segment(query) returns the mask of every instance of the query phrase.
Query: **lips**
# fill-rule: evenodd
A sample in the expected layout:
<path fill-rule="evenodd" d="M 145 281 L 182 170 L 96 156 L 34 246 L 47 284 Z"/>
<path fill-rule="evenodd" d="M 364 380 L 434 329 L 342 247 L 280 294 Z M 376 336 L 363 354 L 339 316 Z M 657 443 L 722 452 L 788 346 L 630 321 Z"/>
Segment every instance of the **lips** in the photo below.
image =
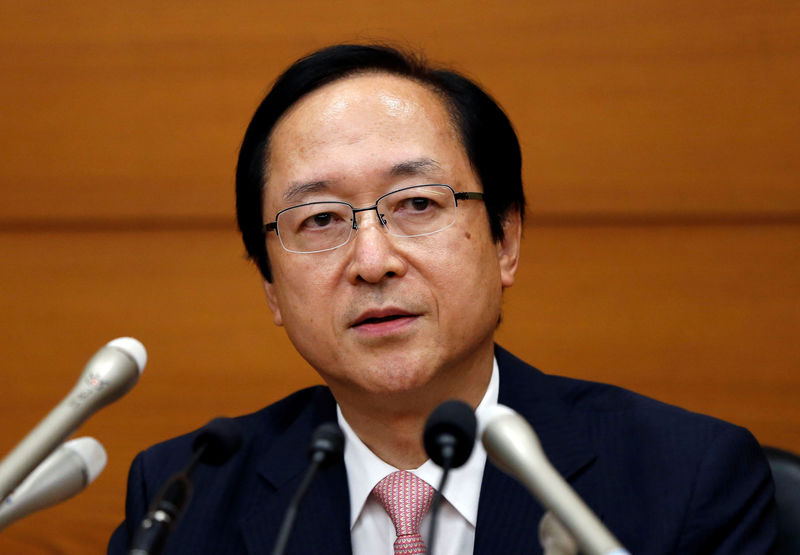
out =
<path fill-rule="evenodd" d="M 384 324 L 388 325 L 394 322 L 405 319 L 415 318 L 419 315 L 397 308 L 386 308 L 382 309 L 376 309 L 368 310 L 359 315 L 351 326 L 353 328 L 380 326 Z"/>

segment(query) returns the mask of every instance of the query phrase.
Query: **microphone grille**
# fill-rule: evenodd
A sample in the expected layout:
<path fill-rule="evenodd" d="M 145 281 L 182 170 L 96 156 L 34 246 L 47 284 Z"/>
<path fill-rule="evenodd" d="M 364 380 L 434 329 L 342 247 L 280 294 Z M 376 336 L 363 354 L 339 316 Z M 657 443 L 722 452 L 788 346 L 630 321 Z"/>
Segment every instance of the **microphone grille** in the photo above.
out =
<path fill-rule="evenodd" d="M 147 363 L 147 353 L 143 343 L 132 337 L 119 337 L 109 342 L 106 346 L 114 347 L 124 352 L 132 358 L 136 363 L 139 374 L 141 375 Z"/>
<path fill-rule="evenodd" d="M 317 427 L 312 434 L 311 442 L 309 446 L 309 454 L 312 455 L 316 452 L 321 452 L 325 454 L 325 460 L 330 462 L 342 456 L 344 446 L 344 436 L 339 426 L 333 422 L 325 422 Z"/>
<path fill-rule="evenodd" d="M 423 438 L 423 442 L 428 456 L 437 464 L 441 466 L 444 462 L 440 441 L 447 436 L 453 440 L 454 453 L 450 464 L 452 468 L 456 468 L 464 464 L 470 456 L 474 445 L 476 435 L 476 420 L 473 410 L 465 402 L 458 400 L 449 400 L 439 405 L 431 414 L 426 422 Z"/>
<path fill-rule="evenodd" d="M 87 484 L 92 483 L 96 477 L 100 474 L 107 464 L 107 453 L 99 441 L 91 437 L 82 437 L 70 440 L 64 443 L 63 447 L 72 451 L 83 461 L 86 470 Z"/>
<path fill-rule="evenodd" d="M 211 421 L 200 430 L 192 445 L 192 450 L 196 452 L 203 447 L 206 447 L 200 458 L 201 462 L 214 466 L 219 466 L 226 462 L 232 455 L 238 451 L 242 443 L 242 434 L 241 425 L 238 421 L 231 418 L 220 417 Z"/>
<path fill-rule="evenodd" d="M 501 404 L 495 404 L 482 409 L 482 413 L 478 420 L 478 430 L 477 437 L 482 439 L 485 431 L 488 426 L 499 418 L 511 415 L 514 416 L 517 414 L 513 409 Z"/>

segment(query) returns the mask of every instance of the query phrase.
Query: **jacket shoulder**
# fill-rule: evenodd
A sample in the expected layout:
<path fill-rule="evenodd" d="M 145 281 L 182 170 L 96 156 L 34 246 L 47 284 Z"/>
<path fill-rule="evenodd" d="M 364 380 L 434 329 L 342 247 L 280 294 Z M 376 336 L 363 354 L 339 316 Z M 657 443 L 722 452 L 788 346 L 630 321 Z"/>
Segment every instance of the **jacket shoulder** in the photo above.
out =
<path fill-rule="evenodd" d="M 513 388 L 518 390 L 525 383 L 544 391 L 541 396 L 558 399 L 573 415 L 582 415 L 595 424 L 607 422 L 617 428 L 642 427 L 646 429 L 657 427 L 661 433 L 666 429 L 677 430 L 691 427 L 693 436 L 703 432 L 715 434 L 736 428 L 738 432 L 750 436 L 749 432 L 745 429 L 717 418 L 685 409 L 615 385 L 545 373 L 519 359 L 510 353 L 497 347 L 498 362 L 501 366 L 501 385 L 504 379 L 510 381 Z M 684 436 L 683 441 L 690 439 Z"/>
<path fill-rule="evenodd" d="M 268 448 L 270 442 L 291 427 L 293 423 L 303 418 L 309 418 L 309 413 L 322 407 L 335 407 L 335 402 L 328 388 L 323 386 L 314 386 L 296 392 L 255 412 L 233 418 L 241 425 L 242 435 L 242 447 L 234 458 L 244 458 L 256 443 L 259 449 Z M 155 444 L 140 453 L 137 457 L 142 469 L 145 484 L 159 484 L 172 474 L 182 468 L 188 461 L 192 454 L 192 444 L 203 426 L 192 431 Z M 152 497 L 155 491 L 146 491 L 147 496 Z"/>

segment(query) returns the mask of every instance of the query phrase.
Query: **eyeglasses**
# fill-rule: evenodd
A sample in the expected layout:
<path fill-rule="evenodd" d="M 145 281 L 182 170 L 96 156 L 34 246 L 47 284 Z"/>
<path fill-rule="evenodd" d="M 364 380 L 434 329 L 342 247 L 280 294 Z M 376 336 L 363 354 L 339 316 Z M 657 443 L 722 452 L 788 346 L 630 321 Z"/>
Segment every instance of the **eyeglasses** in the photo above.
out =
<path fill-rule="evenodd" d="M 278 212 L 274 221 L 264 225 L 265 232 L 275 231 L 284 249 L 294 253 L 316 253 L 332 250 L 347 244 L 358 228 L 356 213 L 375 210 L 380 223 L 391 235 L 399 237 L 414 237 L 430 235 L 442 231 L 454 224 L 459 200 L 483 200 L 483 192 L 455 192 L 450 186 L 441 184 L 428 184 L 403 188 L 386 194 L 378 198 L 375 205 L 358 209 L 344 201 L 324 201 L 307 203 L 287 208 Z"/>

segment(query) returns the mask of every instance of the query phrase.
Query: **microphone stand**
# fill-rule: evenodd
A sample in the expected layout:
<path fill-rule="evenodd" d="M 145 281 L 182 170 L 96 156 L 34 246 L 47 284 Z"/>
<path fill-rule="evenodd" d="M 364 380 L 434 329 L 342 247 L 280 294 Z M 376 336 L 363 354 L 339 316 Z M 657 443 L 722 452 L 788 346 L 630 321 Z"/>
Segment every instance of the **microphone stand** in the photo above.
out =
<path fill-rule="evenodd" d="M 344 449 L 344 437 L 339 426 L 332 422 L 327 422 L 320 425 L 314 430 L 309 448 L 310 464 L 299 486 L 287 507 L 277 538 L 272 551 L 272 555 L 282 555 L 285 549 L 295 522 L 301 500 L 305 495 L 318 471 L 324 464 L 333 462 L 341 457 Z"/>
<path fill-rule="evenodd" d="M 217 418 L 208 423 L 195 438 L 192 445 L 193 453 L 188 463 L 168 480 L 153 501 L 148 512 L 141 522 L 131 544 L 129 555 L 156 555 L 161 553 L 168 537 L 187 505 L 192 492 L 190 476 L 200 462 L 213 466 L 221 466 L 240 448 L 242 441 L 241 425 L 236 421 L 228 418 Z"/>
<path fill-rule="evenodd" d="M 323 461 L 326 459 L 326 453 L 318 451 L 313 453 L 311 458 L 311 462 L 301 483 L 290 502 L 283 519 L 275 544 L 273 548 L 272 555 L 282 555 L 288 542 L 297 514 L 300 502 L 305 495 Z"/>
<path fill-rule="evenodd" d="M 426 422 L 423 434 L 423 444 L 428 455 L 433 461 L 443 469 L 441 481 L 432 501 L 430 527 L 427 548 L 429 554 L 433 553 L 438 512 L 441 505 L 443 492 L 450 470 L 462 466 L 468 459 L 472 451 L 475 441 L 476 420 L 473 411 L 466 403 L 456 400 L 450 400 L 441 404 L 431 413 Z"/>
<path fill-rule="evenodd" d="M 428 555 L 433 555 L 434 551 L 435 536 L 438 519 L 438 513 L 442 502 L 443 492 L 451 468 L 454 452 L 454 447 L 451 443 L 447 443 L 442 446 L 442 458 L 441 467 L 443 471 L 439 486 L 436 490 L 432 501 L 431 514 L 431 523 L 429 533 L 429 539 L 427 549 Z"/>
<path fill-rule="evenodd" d="M 209 444 L 203 444 L 195 452 L 187 465 L 168 480 L 154 500 L 148 513 L 142 521 L 139 529 L 131 545 L 129 555 L 157 555 L 161 553 L 171 530 L 182 513 L 191 494 L 192 485 L 189 477 L 202 458 Z"/>

